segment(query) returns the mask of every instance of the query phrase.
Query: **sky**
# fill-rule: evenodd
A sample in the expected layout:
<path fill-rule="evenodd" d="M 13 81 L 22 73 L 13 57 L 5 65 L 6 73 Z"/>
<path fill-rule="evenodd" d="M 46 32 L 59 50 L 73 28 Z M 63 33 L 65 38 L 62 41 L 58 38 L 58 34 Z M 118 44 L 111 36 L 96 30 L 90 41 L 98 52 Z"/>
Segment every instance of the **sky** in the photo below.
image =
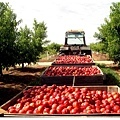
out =
<path fill-rule="evenodd" d="M 9 2 L 9 4 L 13 10 L 17 15 L 17 20 L 22 19 L 23 21 L 21 25 L 21 27 L 25 27 L 23 26 L 26 25 L 30 28 L 32 28 L 32 23 L 33 25 L 34 17 L 38 22 L 42 22 L 44 21 L 47 27 L 47 39 L 59 44 L 64 44 L 65 34 L 65 33 L 67 30 L 76 29 L 82 29 L 85 31 L 86 37 L 86 43 L 89 44 L 97 41 L 93 36 L 96 31 L 97 33 L 98 29 L 96 28 L 100 27 L 101 24 L 104 23 L 104 19 L 109 17 L 110 9 L 111 4 L 112 6 L 112 2 L 119 2 L 119 0 L 0 0 L 0 2 Z"/>

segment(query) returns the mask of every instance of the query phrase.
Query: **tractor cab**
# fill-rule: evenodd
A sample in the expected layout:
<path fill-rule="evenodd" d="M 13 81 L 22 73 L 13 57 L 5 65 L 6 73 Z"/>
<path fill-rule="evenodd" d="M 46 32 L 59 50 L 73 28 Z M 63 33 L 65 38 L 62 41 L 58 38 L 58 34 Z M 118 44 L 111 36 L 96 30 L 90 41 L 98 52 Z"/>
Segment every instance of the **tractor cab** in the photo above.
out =
<path fill-rule="evenodd" d="M 67 31 L 65 34 L 65 45 L 86 45 L 85 40 L 85 35 L 84 31 Z"/>
<path fill-rule="evenodd" d="M 71 31 L 66 31 L 65 36 L 65 41 L 64 45 L 60 48 L 60 54 L 71 55 L 91 55 L 91 53 L 90 46 L 89 48 L 86 44 L 85 37 L 85 32 L 82 30 L 69 30 Z"/>

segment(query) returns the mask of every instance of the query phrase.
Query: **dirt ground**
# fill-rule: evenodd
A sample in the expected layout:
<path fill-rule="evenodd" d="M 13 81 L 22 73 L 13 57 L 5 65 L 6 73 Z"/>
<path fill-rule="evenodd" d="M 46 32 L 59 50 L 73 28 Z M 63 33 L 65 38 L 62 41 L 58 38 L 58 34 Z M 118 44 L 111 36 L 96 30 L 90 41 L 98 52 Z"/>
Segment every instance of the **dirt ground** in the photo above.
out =
<path fill-rule="evenodd" d="M 34 66 L 26 67 L 23 69 L 20 67 L 15 68 L 17 69 L 12 68 L 9 70 L 7 70 L 9 71 L 3 70 L 4 76 L 2 77 L 0 77 L 0 105 L 4 104 L 7 101 L 13 97 L 17 94 L 27 86 L 31 84 L 29 83 L 31 83 L 38 79 L 41 74 L 46 68 L 47 67 L 42 67 L 38 65 L 36 66 L 37 65 L 32 65 Z"/>
<path fill-rule="evenodd" d="M 98 61 L 104 61 L 109 60 L 109 59 L 108 55 L 99 53 L 97 52 L 92 52 L 92 56 L 93 60 Z M 39 60 L 39 62 L 51 62 L 55 60 L 57 56 L 56 54 L 55 56 L 51 56 L 49 59 L 45 58 Z"/>
<path fill-rule="evenodd" d="M 0 77 L 0 105 L 4 104 L 7 101 L 13 97 L 17 94 L 32 82 L 39 78 L 41 74 L 46 68 L 48 66 L 44 67 L 37 65 L 31 65 L 33 66 L 26 67 L 23 69 L 20 67 L 14 68 L 16 69 L 12 68 L 8 70 L 9 71 L 3 70 L 4 76 L 2 77 Z M 94 60 L 108 60 L 108 56 L 107 58 L 106 55 L 103 55 L 95 53 L 92 56 Z M 39 60 L 42 62 L 45 61 L 43 62 L 49 61 L 47 62 L 51 62 L 57 57 L 55 56 L 48 60 L 46 59 Z M 119 73 L 120 73 L 120 69 L 115 68 L 117 69 L 115 70 Z"/>
<path fill-rule="evenodd" d="M 105 61 L 109 60 L 109 56 L 108 55 L 95 52 L 93 52 L 92 55 L 93 60 L 98 61 Z"/>

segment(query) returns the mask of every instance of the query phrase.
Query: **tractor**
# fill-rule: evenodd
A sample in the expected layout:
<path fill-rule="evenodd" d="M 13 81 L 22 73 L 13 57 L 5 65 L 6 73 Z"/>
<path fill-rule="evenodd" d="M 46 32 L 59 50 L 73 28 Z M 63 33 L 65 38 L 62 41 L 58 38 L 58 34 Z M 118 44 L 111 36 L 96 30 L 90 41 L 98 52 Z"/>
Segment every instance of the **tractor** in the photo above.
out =
<path fill-rule="evenodd" d="M 91 55 L 92 57 L 92 52 L 89 46 L 86 45 L 85 36 L 85 32 L 82 30 L 68 30 L 67 32 L 66 30 L 65 37 L 65 41 L 64 45 L 60 47 L 60 49 L 59 54 L 62 55 Z"/>

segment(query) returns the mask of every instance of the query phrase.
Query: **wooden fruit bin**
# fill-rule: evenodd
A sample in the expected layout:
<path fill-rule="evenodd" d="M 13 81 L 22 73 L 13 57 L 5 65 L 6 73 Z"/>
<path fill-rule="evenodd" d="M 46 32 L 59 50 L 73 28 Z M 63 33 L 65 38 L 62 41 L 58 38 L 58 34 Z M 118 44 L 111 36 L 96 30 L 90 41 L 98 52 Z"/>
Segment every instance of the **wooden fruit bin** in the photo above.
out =
<path fill-rule="evenodd" d="M 92 65 L 92 67 L 96 67 L 100 70 L 100 74 L 98 75 L 81 76 L 71 76 L 73 75 L 69 76 L 46 76 L 44 75 L 45 73 L 49 68 L 49 67 L 43 72 L 41 76 L 40 76 L 42 81 L 42 85 L 45 84 L 50 85 L 54 84 L 59 85 L 69 85 L 69 86 L 73 85 L 77 86 L 86 85 L 103 85 L 104 77 L 104 75 L 100 68 L 98 66 Z M 82 65 L 82 66 L 77 65 L 73 65 L 71 66 L 82 67 L 91 67 L 91 65 L 85 65 L 87 66 Z M 53 65 L 51 66 L 56 66 L 56 67 L 60 65 Z M 66 64 L 65 66 L 67 66 Z"/>
<path fill-rule="evenodd" d="M 64 85 L 72 86 L 73 84 L 73 76 L 46 76 L 42 75 L 41 78 L 41 82 L 42 86 L 44 84 L 46 84 L 50 86 L 53 84 L 55 84 L 59 86 Z"/>
<path fill-rule="evenodd" d="M 27 87 L 22 91 L 14 97 L 8 101 L 0 107 L 4 112 L 0 114 L 0 116 L 5 117 L 25 117 L 30 116 L 28 117 L 32 116 L 36 116 L 41 117 L 49 116 L 53 117 L 51 116 L 57 116 L 55 117 L 60 116 L 69 116 L 67 117 L 74 116 L 78 117 L 77 116 L 79 117 L 82 116 L 88 116 L 86 117 L 93 116 L 120 116 L 120 114 L 115 113 L 111 113 L 105 114 L 107 113 L 103 114 L 105 113 L 100 114 L 102 113 L 88 114 L 20 114 L 16 113 L 16 114 L 11 113 L 7 113 L 7 111 L 8 107 L 15 104 L 17 100 L 18 99 L 22 97 L 23 95 L 23 91 L 28 89 L 32 87 L 33 86 L 29 86 Z M 120 93 L 120 88 L 117 86 L 74 86 L 72 87 L 83 88 L 89 88 L 91 90 L 104 90 L 108 92 L 116 92 Z"/>
<path fill-rule="evenodd" d="M 96 68 L 100 70 L 100 74 L 96 75 L 86 76 L 75 76 L 75 80 L 74 84 L 75 86 L 88 85 L 103 85 L 104 80 L 105 76 L 101 70 L 98 66 L 91 66 L 94 67 L 98 67 Z"/>
<path fill-rule="evenodd" d="M 45 76 L 44 74 L 49 68 L 50 67 L 46 68 L 46 69 L 42 74 L 40 77 L 41 79 L 41 84 L 44 85 L 42 84 L 47 84 L 49 86 L 53 85 L 51 84 L 61 85 L 65 85 L 72 86 L 73 84 L 73 76 Z"/>
<path fill-rule="evenodd" d="M 90 55 L 90 59 L 93 61 L 90 63 L 55 63 L 57 62 L 55 61 L 59 59 L 59 55 L 53 62 L 51 65 L 58 65 L 62 66 L 67 65 L 73 66 L 74 65 L 80 65 L 78 66 L 83 65 L 95 65 L 95 63 L 91 56 Z M 77 56 L 81 56 L 81 57 L 86 55 L 79 55 Z M 72 56 L 72 55 L 71 54 L 71 56 Z"/>

